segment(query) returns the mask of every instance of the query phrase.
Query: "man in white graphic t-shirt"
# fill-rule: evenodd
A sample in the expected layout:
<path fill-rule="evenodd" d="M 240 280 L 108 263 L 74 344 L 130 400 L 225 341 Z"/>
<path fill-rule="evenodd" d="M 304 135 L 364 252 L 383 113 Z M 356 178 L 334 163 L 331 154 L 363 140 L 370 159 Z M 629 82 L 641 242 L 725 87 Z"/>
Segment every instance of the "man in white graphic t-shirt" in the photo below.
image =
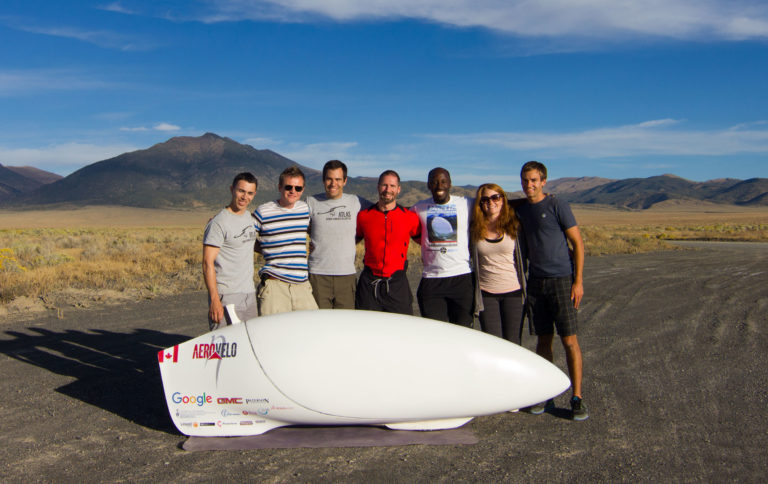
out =
<path fill-rule="evenodd" d="M 410 209 L 419 216 L 421 227 L 420 243 L 423 266 L 422 278 L 418 288 L 417 295 L 421 316 L 471 327 L 473 319 L 474 287 L 471 270 L 469 247 L 469 219 L 474 200 L 461 196 L 450 195 L 451 181 L 449 171 L 438 166 L 430 171 L 428 177 L 428 187 L 433 197 L 420 201 Z"/>

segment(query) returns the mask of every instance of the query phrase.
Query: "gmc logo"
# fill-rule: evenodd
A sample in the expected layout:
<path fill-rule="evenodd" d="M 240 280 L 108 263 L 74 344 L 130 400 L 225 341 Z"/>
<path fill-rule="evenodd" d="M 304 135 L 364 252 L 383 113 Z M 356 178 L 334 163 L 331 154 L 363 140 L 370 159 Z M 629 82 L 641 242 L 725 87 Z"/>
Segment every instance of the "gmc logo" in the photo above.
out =
<path fill-rule="evenodd" d="M 217 403 L 220 404 L 242 404 L 242 398 L 238 397 L 234 398 L 229 398 L 223 397 L 221 398 L 217 398 Z"/>

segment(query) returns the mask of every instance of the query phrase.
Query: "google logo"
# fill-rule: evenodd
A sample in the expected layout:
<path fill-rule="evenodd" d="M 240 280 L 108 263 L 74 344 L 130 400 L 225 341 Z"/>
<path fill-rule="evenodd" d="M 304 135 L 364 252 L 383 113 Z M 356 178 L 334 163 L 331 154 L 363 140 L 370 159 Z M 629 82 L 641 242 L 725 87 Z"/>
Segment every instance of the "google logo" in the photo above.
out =
<path fill-rule="evenodd" d="M 213 397 L 204 393 L 201 395 L 194 396 L 192 395 L 189 396 L 183 395 L 179 392 L 172 393 L 172 400 L 174 403 L 191 404 L 195 404 L 198 406 L 202 406 L 206 403 L 212 403 Z"/>

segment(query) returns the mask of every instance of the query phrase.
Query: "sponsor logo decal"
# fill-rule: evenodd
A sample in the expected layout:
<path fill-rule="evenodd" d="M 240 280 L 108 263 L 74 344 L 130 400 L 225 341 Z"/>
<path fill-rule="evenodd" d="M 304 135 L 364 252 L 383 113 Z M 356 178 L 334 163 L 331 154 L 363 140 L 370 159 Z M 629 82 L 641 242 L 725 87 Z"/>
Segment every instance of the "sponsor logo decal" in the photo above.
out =
<path fill-rule="evenodd" d="M 158 362 L 161 363 L 167 362 L 178 363 L 178 345 L 176 345 L 172 348 L 170 348 L 158 352 Z"/>
<path fill-rule="evenodd" d="M 176 417 L 180 419 L 198 419 L 203 418 L 210 415 L 215 414 L 215 412 L 206 411 L 200 407 L 188 407 L 177 408 L 175 414 Z"/>
<path fill-rule="evenodd" d="M 236 357 L 237 353 L 237 342 L 228 343 L 223 341 L 216 343 L 216 342 L 197 344 L 194 345 L 192 357 L 194 359 L 217 360 L 224 358 Z"/>
<path fill-rule="evenodd" d="M 246 402 L 247 404 L 256 403 L 264 403 L 269 404 L 269 399 L 267 398 L 246 398 Z"/>
<path fill-rule="evenodd" d="M 199 425 L 202 427 L 211 427 L 217 425 L 213 422 L 201 422 Z"/>
<path fill-rule="evenodd" d="M 240 414 L 236 412 L 232 412 L 229 410 L 225 409 L 221 411 L 221 416 L 225 418 L 231 416 L 240 416 Z"/>
<path fill-rule="evenodd" d="M 213 397 L 204 393 L 201 395 L 183 395 L 179 392 L 174 392 L 172 395 L 172 399 L 173 403 L 190 404 L 195 404 L 198 406 L 202 406 L 207 403 L 213 403 Z"/>
<path fill-rule="evenodd" d="M 216 385 L 218 386 L 220 372 L 222 361 L 228 358 L 236 357 L 238 346 L 236 342 L 227 342 L 224 336 L 212 333 L 210 343 L 199 343 L 194 345 L 192 354 L 192 358 L 205 360 L 205 366 L 210 362 L 215 365 L 216 379 Z"/>
<path fill-rule="evenodd" d="M 218 404 L 224 405 L 225 404 L 243 404 L 242 400 L 244 400 L 240 397 L 229 398 L 227 397 L 221 397 L 216 399 Z"/>
<path fill-rule="evenodd" d="M 242 426 L 253 425 L 253 421 L 249 420 L 243 420 L 245 421 L 241 421 L 240 424 Z"/>

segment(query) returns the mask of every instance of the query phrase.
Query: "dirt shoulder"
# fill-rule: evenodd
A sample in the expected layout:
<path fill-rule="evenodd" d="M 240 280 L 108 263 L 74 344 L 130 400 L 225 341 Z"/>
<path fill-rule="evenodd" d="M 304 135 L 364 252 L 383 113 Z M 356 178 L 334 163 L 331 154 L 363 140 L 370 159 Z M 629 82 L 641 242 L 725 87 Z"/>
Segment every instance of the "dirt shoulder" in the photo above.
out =
<path fill-rule="evenodd" d="M 768 439 L 764 408 L 768 395 L 768 369 L 762 356 L 768 345 L 768 244 L 709 244 L 695 250 L 587 258 L 586 295 L 580 315 L 580 338 L 585 360 L 585 399 L 591 410 L 590 420 L 578 423 L 567 420 L 565 410 L 539 416 L 522 413 L 479 417 L 469 424 L 480 440 L 477 445 L 361 448 L 291 449 L 192 453 L 178 449 L 185 438 L 172 427 L 162 395 L 155 352 L 205 331 L 205 295 L 197 293 L 88 310 L 75 309 L 23 322 L 0 322 L 0 387 L 4 396 L 0 408 L 2 422 L 0 468 L 7 481 L 207 481 L 217 479 L 267 482 L 518 481 L 726 481 L 759 482 L 765 479 L 764 452 Z M 556 348 L 557 365 L 564 368 L 562 349 Z M 558 408 L 566 408 L 567 394 L 557 398 Z M 533 347 L 534 338 L 526 337 L 526 347 Z"/>

